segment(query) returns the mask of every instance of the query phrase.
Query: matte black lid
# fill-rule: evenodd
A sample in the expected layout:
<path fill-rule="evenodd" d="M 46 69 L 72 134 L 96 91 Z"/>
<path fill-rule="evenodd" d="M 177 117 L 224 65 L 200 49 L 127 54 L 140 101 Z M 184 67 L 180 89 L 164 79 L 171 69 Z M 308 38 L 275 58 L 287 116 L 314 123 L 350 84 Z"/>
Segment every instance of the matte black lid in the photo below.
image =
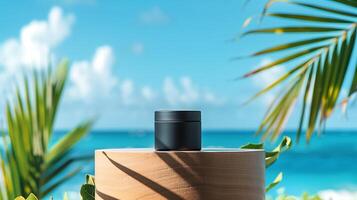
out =
<path fill-rule="evenodd" d="M 177 111 L 169 110 L 164 110 L 160 111 L 155 111 L 155 121 L 201 121 L 201 113 L 200 111 L 186 110 L 175 110 Z"/>

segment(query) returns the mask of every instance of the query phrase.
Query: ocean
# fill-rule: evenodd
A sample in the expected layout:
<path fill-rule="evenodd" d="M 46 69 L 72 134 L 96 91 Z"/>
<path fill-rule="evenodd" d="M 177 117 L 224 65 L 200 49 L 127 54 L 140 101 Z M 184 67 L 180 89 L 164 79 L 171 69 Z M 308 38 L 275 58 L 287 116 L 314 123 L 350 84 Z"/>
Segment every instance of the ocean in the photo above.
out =
<path fill-rule="evenodd" d="M 272 181 L 276 175 L 280 172 L 284 173 L 283 181 L 274 189 L 269 194 L 274 196 L 278 192 L 284 191 L 287 194 L 299 195 L 305 192 L 314 194 L 320 191 L 339 191 L 344 190 L 353 191 L 357 191 L 357 130 L 345 131 L 327 131 L 321 135 L 313 137 L 309 145 L 302 139 L 298 145 L 294 143 L 292 149 L 282 154 L 276 163 L 266 170 L 266 179 L 267 183 Z M 116 148 L 142 148 L 153 147 L 154 143 L 153 135 L 153 131 L 141 131 L 110 130 L 106 131 L 93 131 L 84 138 L 73 150 L 72 155 L 93 155 L 95 149 Z M 237 148 L 247 143 L 252 142 L 256 143 L 260 140 L 259 136 L 254 136 L 254 131 L 226 130 L 208 130 L 202 132 L 202 139 L 203 147 L 226 148 Z M 81 184 L 84 182 L 85 174 L 94 174 L 94 162 L 81 163 L 83 170 L 74 177 L 53 192 L 55 199 L 61 199 L 64 193 L 67 192 L 70 199 L 77 199 Z M 64 131 L 59 131 L 54 134 L 54 141 L 63 135 Z M 267 141 L 265 146 L 268 150 L 277 145 Z M 294 131 L 290 131 L 285 133 L 295 139 Z"/>

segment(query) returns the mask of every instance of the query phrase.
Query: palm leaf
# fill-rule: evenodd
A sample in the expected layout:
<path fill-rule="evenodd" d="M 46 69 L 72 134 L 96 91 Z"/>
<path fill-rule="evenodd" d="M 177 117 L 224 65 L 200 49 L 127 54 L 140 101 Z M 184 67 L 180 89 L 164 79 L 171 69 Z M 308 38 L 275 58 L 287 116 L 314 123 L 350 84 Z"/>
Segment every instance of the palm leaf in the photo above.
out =
<path fill-rule="evenodd" d="M 320 46 L 311 48 L 303 50 L 293 54 L 287 56 L 279 59 L 270 63 L 264 65 L 259 67 L 259 68 L 248 73 L 244 75 L 244 77 L 248 77 L 256 74 L 261 72 L 272 68 L 279 65 L 293 60 L 309 54 L 327 47 L 326 45 L 322 45 Z"/>
<path fill-rule="evenodd" d="M 357 7 L 357 2 L 353 0 L 330 0 L 332 1 L 343 4 L 344 5 L 355 7 Z"/>
<path fill-rule="evenodd" d="M 353 76 L 353 80 L 350 87 L 349 91 L 348 96 L 351 97 L 353 93 L 354 94 L 357 90 L 357 64 L 356 62 L 355 71 Z"/>
<path fill-rule="evenodd" d="M 328 37 L 322 37 L 310 39 L 294 42 L 289 43 L 285 44 L 279 45 L 262 50 L 255 53 L 250 56 L 257 56 L 266 54 L 271 53 L 279 52 L 280 51 L 292 49 L 294 48 L 317 43 L 322 42 L 327 40 L 331 40 L 335 38 L 336 37 L 330 36 L 326 36 Z"/>
<path fill-rule="evenodd" d="M 34 71 L 31 79 L 24 75 L 23 87 L 17 86 L 15 91 L 14 100 L 6 105 L 7 132 L 3 134 L 4 147 L 0 153 L 0 176 L 5 186 L 0 188 L 0 194 L 7 200 L 11 200 L 18 196 L 28 196 L 32 192 L 40 199 L 57 187 L 75 175 L 81 168 L 63 175 L 63 171 L 82 159 L 75 157 L 71 157 L 70 151 L 78 141 L 88 133 L 93 123 L 93 119 L 84 122 L 65 135 L 61 139 L 50 146 L 53 130 L 56 115 L 66 81 L 68 72 L 68 61 L 63 61 L 58 66 L 56 71 L 52 72 L 50 67 L 47 71 Z M 6 144 L 7 137 L 10 137 L 10 143 Z M 52 178 L 58 181 L 56 182 L 51 181 Z"/>
<path fill-rule="evenodd" d="M 299 126 L 297 131 L 297 135 L 296 137 L 297 141 L 299 141 L 303 126 L 304 118 L 305 120 L 306 105 L 307 103 L 310 90 L 311 83 L 312 81 L 313 70 L 311 67 L 308 78 L 307 79 L 305 90 L 303 98 L 303 102 L 301 114 L 300 119 Z"/>
<path fill-rule="evenodd" d="M 290 1 L 286 1 L 286 3 L 297 5 L 301 6 L 305 8 L 310 8 L 315 10 L 327 12 L 328 13 L 341 15 L 351 17 L 357 17 L 357 15 L 356 13 L 352 13 L 344 10 L 340 10 L 335 8 L 331 6 L 331 8 L 318 5 L 311 4 L 307 3 L 298 2 Z"/>
<path fill-rule="evenodd" d="M 262 95 L 268 92 L 280 84 L 284 81 L 291 77 L 291 75 L 300 70 L 303 69 L 303 70 L 309 65 L 310 61 L 310 60 L 307 61 L 302 63 L 287 72 L 272 83 L 260 91 L 256 94 L 250 99 L 247 101 L 249 102 Z"/>
<path fill-rule="evenodd" d="M 341 28 L 326 27 L 308 26 L 293 26 L 289 27 L 277 27 L 271 28 L 259 29 L 248 31 L 243 34 L 243 36 L 251 34 L 268 33 L 280 34 L 287 33 L 314 33 L 331 32 L 342 31 L 345 29 Z"/>
<path fill-rule="evenodd" d="M 324 17 L 308 15 L 300 14 L 274 13 L 268 13 L 265 15 L 269 16 L 287 19 L 290 19 L 299 20 L 311 22 L 329 23 L 345 23 L 349 24 L 354 23 L 353 21 L 346 19 L 341 19 L 329 17 Z"/>
<path fill-rule="evenodd" d="M 92 119 L 80 125 L 67 134 L 52 147 L 48 153 L 45 158 L 45 161 L 46 165 L 51 165 L 56 158 L 61 157 L 67 153 L 83 136 L 87 134 L 91 127 L 93 123 Z"/>
<path fill-rule="evenodd" d="M 281 34 L 294 33 L 294 35 L 299 36 L 299 40 L 289 42 L 264 49 L 252 54 L 251 57 L 276 53 L 289 50 L 288 54 L 281 58 L 274 60 L 270 63 L 262 66 L 246 74 L 244 77 L 249 77 L 270 69 L 278 65 L 283 63 L 289 67 L 289 63 L 297 63 L 291 61 L 304 60 L 311 54 L 310 62 L 304 70 L 299 70 L 299 75 L 290 70 L 288 73 L 281 77 L 259 92 L 255 97 L 267 92 L 271 89 L 280 85 L 285 86 L 285 90 L 277 96 L 276 100 L 271 104 L 257 132 L 262 134 L 263 138 L 269 136 L 273 139 L 277 138 L 281 133 L 285 123 L 289 118 L 290 112 L 295 106 L 295 102 L 302 96 L 301 112 L 297 132 L 297 139 L 299 139 L 302 132 L 305 132 L 306 140 L 309 141 L 317 128 L 320 130 L 328 117 L 330 117 L 341 98 L 341 92 L 344 86 L 349 79 L 346 78 L 349 70 L 354 71 L 354 75 L 349 85 L 349 91 L 347 101 L 357 90 L 357 67 L 356 63 L 352 63 L 356 53 L 355 47 L 356 43 L 357 9 L 357 2 L 350 0 L 324 0 L 324 4 L 314 4 L 310 1 L 274 0 L 270 0 L 266 5 L 263 12 L 263 16 L 269 17 L 280 18 L 291 21 L 296 20 L 302 21 L 303 25 L 287 26 L 281 26 L 270 28 L 255 29 L 246 31 L 243 35 L 260 34 Z M 284 13 L 277 11 L 271 13 L 267 12 L 275 1 L 300 7 L 307 10 L 295 13 L 285 11 Z M 335 3 L 342 5 L 337 9 Z M 311 33 L 315 35 L 315 38 L 310 38 Z M 329 26 L 323 26 L 326 22 Z M 303 48 L 303 50 L 295 50 L 299 48 Z M 306 35 L 306 38 L 300 38 Z M 304 116 L 308 116 L 307 120 Z"/>
<path fill-rule="evenodd" d="M 67 156 L 65 156 L 64 159 L 58 159 L 60 160 L 56 161 L 56 165 L 55 165 L 48 170 L 44 173 L 43 173 L 41 178 L 42 180 L 42 184 L 46 184 L 49 182 L 59 174 L 63 173 L 66 170 L 74 163 L 80 161 L 87 161 L 92 159 L 92 156 L 88 156 L 74 157 L 67 158 Z M 67 160 L 64 160 L 65 159 Z M 65 161 L 62 161 L 63 160 Z"/>
<path fill-rule="evenodd" d="M 53 183 L 50 183 L 46 185 L 41 188 L 40 196 L 45 196 L 47 195 L 62 184 L 64 183 L 73 177 L 79 172 L 82 170 L 82 167 L 77 167 L 77 168 L 73 170 L 65 175 L 64 175 L 58 180 Z"/>
<path fill-rule="evenodd" d="M 282 181 L 283 177 L 283 173 L 281 171 L 276 177 L 272 183 L 271 183 L 267 186 L 265 191 L 268 192 Z"/>

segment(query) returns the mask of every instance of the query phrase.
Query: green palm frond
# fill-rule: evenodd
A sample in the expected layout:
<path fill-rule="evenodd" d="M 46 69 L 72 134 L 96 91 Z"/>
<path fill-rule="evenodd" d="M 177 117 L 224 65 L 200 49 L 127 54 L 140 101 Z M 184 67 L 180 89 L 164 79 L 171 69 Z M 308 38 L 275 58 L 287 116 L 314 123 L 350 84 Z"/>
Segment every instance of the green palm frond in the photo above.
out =
<path fill-rule="evenodd" d="M 266 64 L 244 75 L 244 77 L 249 77 L 270 69 L 279 67 L 280 63 L 293 68 L 284 75 L 255 95 L 252 99 L 264 94 L 277 86 L 283 86 L 284 90 L 278 95 L 269 108 L 257 132 L 263 134 L 263 138 L 269 137 L 274 140 L 280 135 L 284 127 L 285 122 L 289 119 L 290 115 L 298 100 L 302 101 L 300 120 L 298 125 L 297 140 L 299 140 L 301 133 L 304 132 L 308 143 L 316 129 L 321 130 L 328 117 L 330 117 L 339 102 L 346 103 L 350 100 L 351 96 L 357 91 L 357 64 L 355 59 L 356 55 L 355 44 L 356 46 L 357 20 L 357 1 L 353 0 L 324 0 L 325 3 L 315 4 L 311 1 L 277 0 L 270 0 L 266 5 L 261 17 L 277 18 L 293 22 L 301 22 L 297 25 L 289 26 L 281 26 L 250 30 L 246 31 L 243 36 L 255 34 L 289 34 L 298 36 L 299 40 L 277 45 L 272 47 L 268 47 L 250 55 L 250 57 L 254 57 L 264 55 L 269 55 L 273 53 L 285 53 L 284 57 L 279 58 L 268 64 Z M 289 4 L 304 9 L 295 13 L 291 12 L 270 12 L 271 6 L 277 2 L 285 4 Z M 346 88 L 348 93 L 341 102 L 341 91 Z M 347 79 L 347 75 L 350 70 L 354 72 L 352 80 Z M 300 36 L 304 36 L 303 40 Z"/>
<path fill-rule="evenodd" d="M 68 69 L 68 61 L 62 61 L 53 73 L 50 68 L 45 72 L 34 72 L 31 80 L 25 76 L 23 80 L 23 87 L 17 86 L 14 100 L 7 102 L 6 109 L 7 131 L 4 131 L 2 136 L 4 145 L 0 152 L 0 168 L 1 178 L 0 182 L 5 184 L 0 189 L 1 199 L 10 200 L 18 196 L 27 196 L 33 193 L 40 199 L 64 182 L 78 173 L 81 168 L 80 166 L 70 171 L 72 165 L 77 161 L 92 159 L 88 156 L 76 157 L 70 157 L 69 152 L 80 139 L 87 134 L 93 123 L 92 119 L 81 124 L 65 135 L 56 143 L 50 145 L 55 120 L 59 105 L 63 92 L 67 77 Z"/>

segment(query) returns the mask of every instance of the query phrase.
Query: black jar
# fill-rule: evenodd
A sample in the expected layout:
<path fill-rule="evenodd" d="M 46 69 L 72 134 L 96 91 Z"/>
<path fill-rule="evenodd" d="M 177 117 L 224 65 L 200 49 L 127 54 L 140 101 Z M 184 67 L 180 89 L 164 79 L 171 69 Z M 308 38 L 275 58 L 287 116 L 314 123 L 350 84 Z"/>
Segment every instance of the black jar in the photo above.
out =
<path fill-rule="evenodd" d="M 201 111 L 172 111 L 169 110 L 165 111 L 155 111 L 155 149 L 159 151 L 170 150 L 184 150 L 188 151 L 201 150 Z"/>

